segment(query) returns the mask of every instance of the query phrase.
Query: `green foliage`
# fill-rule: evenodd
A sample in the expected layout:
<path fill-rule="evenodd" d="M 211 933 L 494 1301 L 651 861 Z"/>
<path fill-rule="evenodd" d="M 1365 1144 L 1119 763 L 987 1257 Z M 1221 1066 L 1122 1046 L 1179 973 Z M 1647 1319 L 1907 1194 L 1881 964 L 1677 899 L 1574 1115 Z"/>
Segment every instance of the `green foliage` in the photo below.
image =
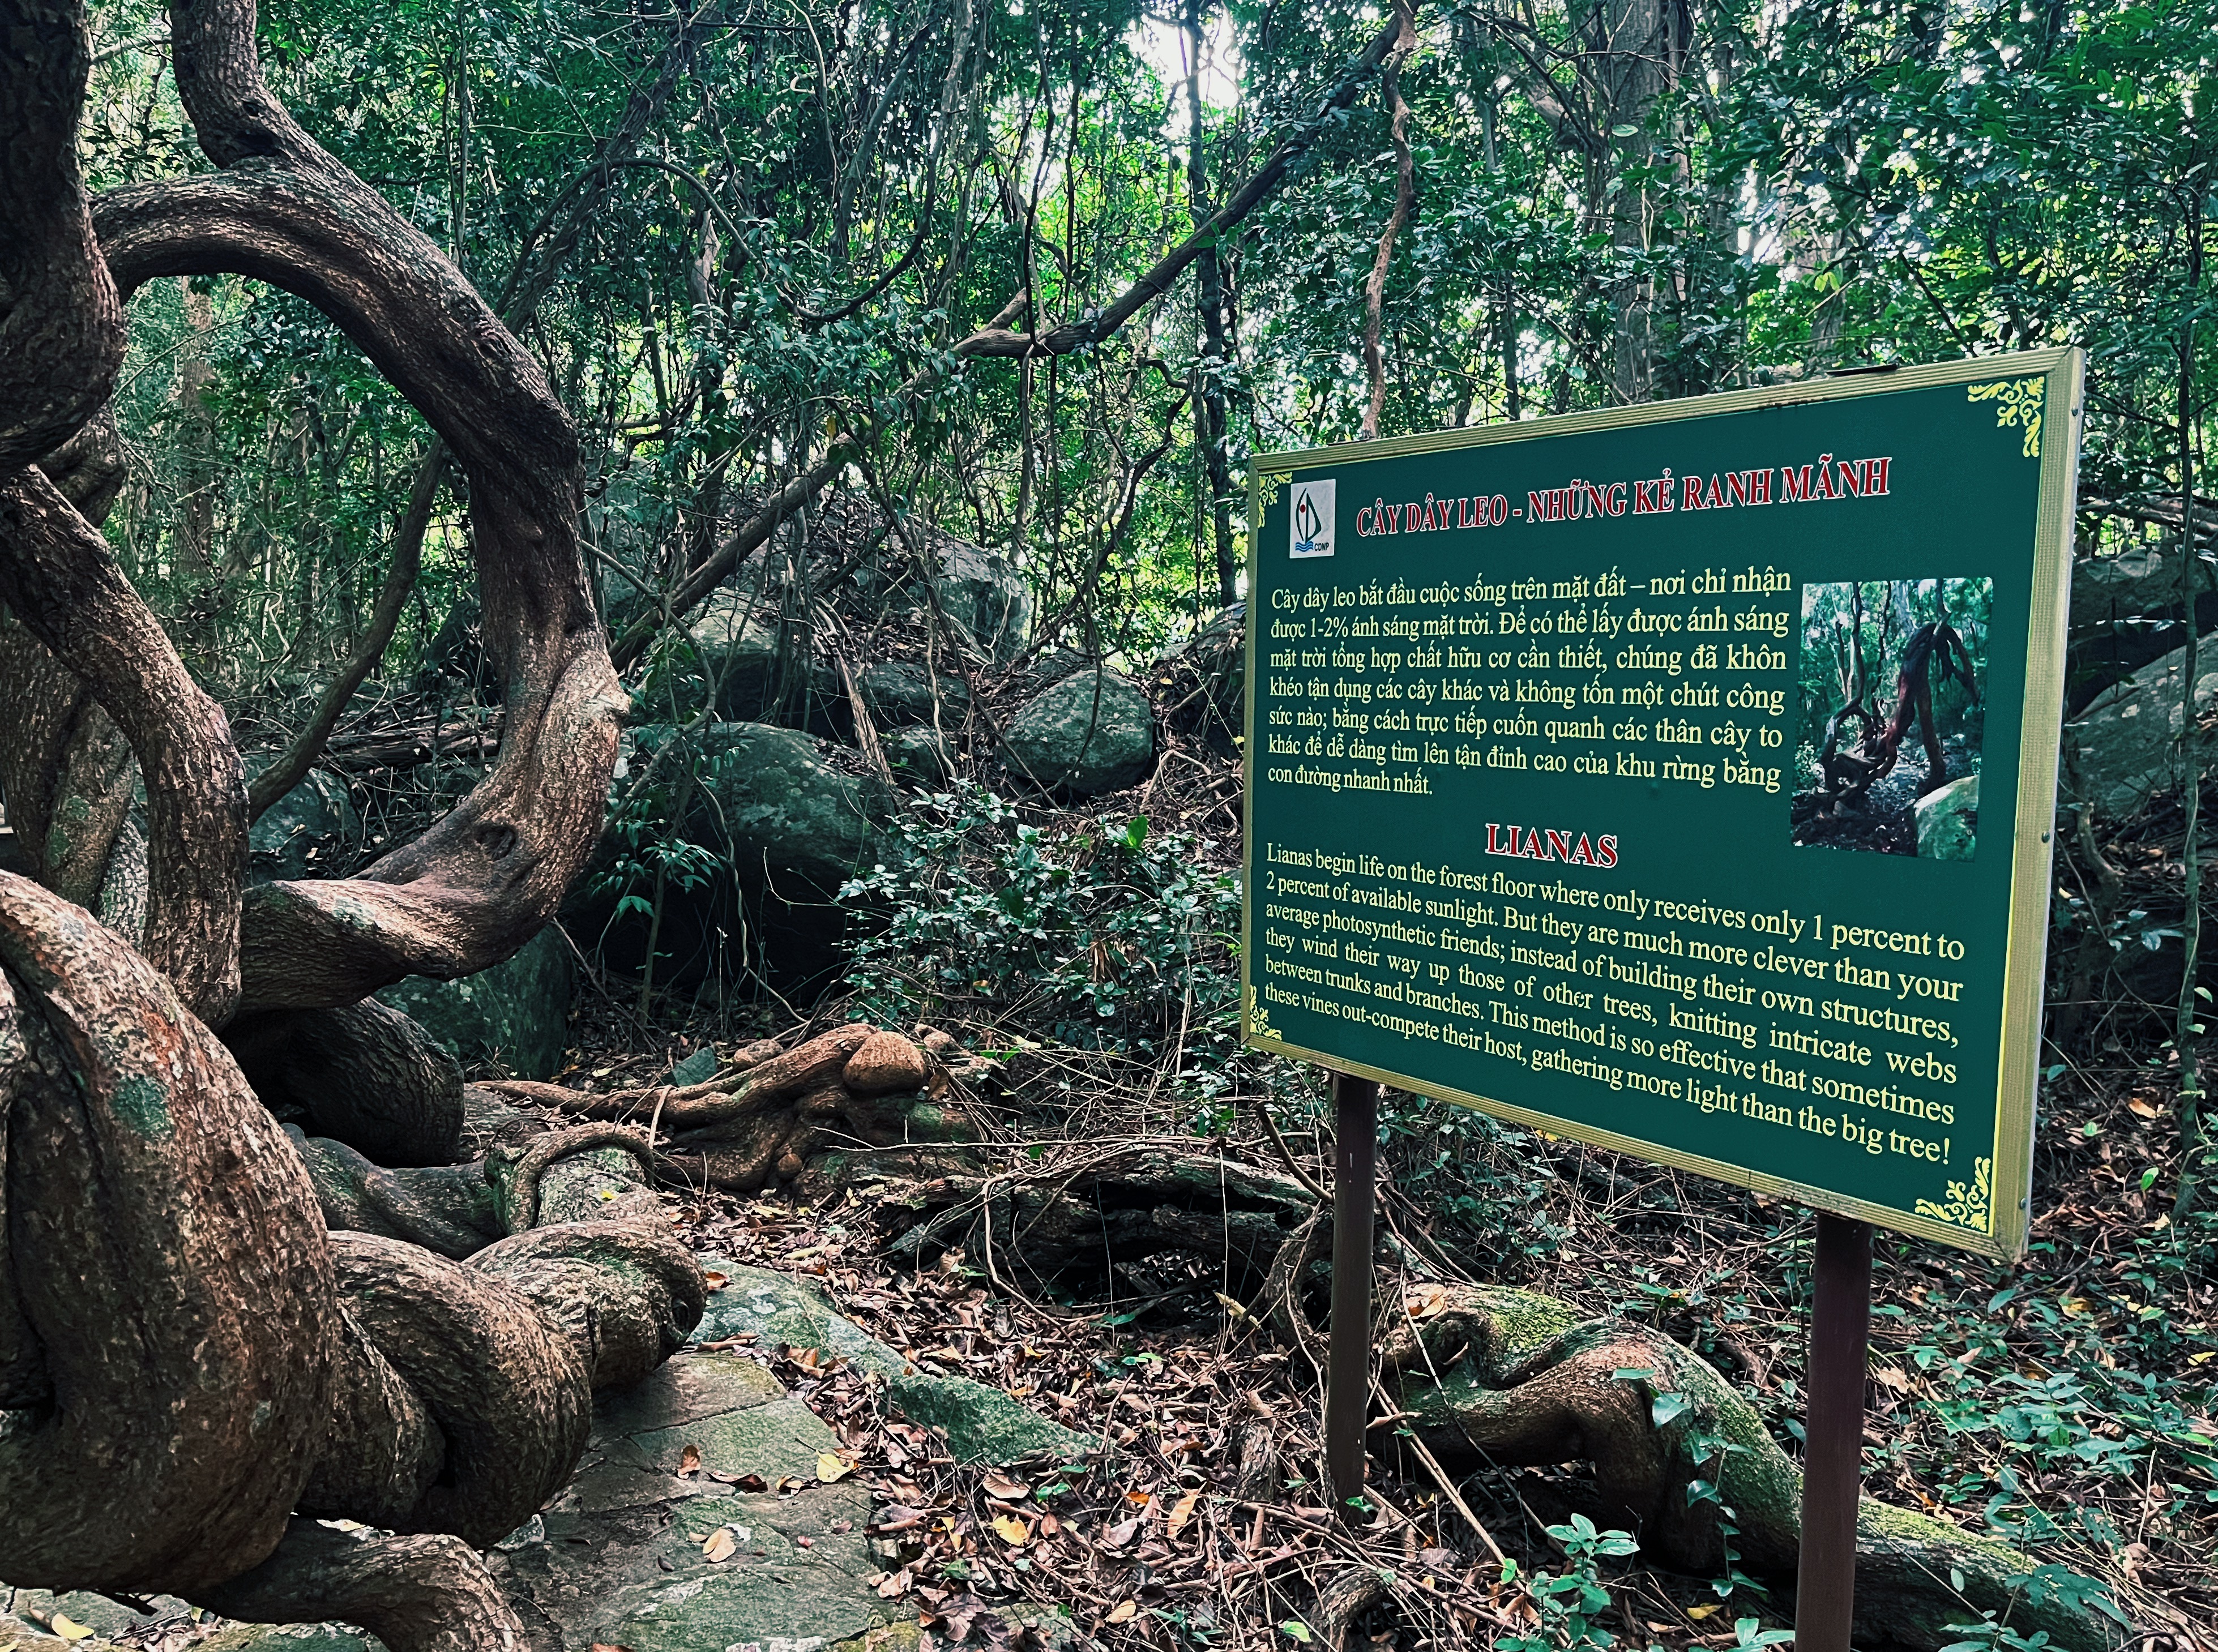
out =
<path fill-rule="evenodd" d="M 1595 1619 L 1611 1608 L 1611 1598 L 1601 1578 L 1598 1562 L 1606 1558 L 1620 1558 L 1638 1552 L 1639 1543 L 1624 1531 L 1599 1531 L 1585 1515 L 1574 1514 L 1570 1524 L 1548 1526 L 1547 1532 L 1563 1549 L 1565 1562 L 1561 1572 L 1538 1571 L 1525 1578 L 1514 1559 L 1502 1562 L 1502 1581 L 1506 1586 L 1521 1583 L 1538 1620 L 1526 1633 L 1497 1637 L 1492 1643 L 1496 1652 L 1597 1652 L 1615 1645 L 1615 1637 L 1597 1625 Z"/>
<path fill-rule="evenodd" d="M 1185 1025 L 1223 1027 L 1236 1012 L 1237 979 L 1231 962 L 1240 905 L 1236 879 L 1201 866 L 1190 836 L 1150 832 L 1145 817 L 1050 829 L 1027 823 L 989 790 L 969 783 L 920 801 L 898 824 L 901 853 L 842 888 L 841 902 L 882 919 L 882 928 L 858 946 L 847 979 L 860 1010 L 888 1025 L 957 1012 L 989 1021 L 1002 1031 L 1090 1049 L 1114 1048 L 1149 1055 Z"/>

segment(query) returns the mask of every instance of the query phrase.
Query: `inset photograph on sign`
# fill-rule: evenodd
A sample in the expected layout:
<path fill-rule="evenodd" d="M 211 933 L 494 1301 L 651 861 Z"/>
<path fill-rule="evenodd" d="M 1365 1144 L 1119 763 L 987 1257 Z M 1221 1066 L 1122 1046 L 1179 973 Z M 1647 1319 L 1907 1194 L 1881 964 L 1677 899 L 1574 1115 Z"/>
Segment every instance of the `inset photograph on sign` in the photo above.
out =
<path fill-rule="evenodd" d="M 1789 818 L 1795 845 L 1961 862 L 1975 859 L 1978 845 L 1980 770 L 1986 713 L 1986 658 L 1994 597 L 1992 579 L 1924 578 L 1803 584 L 1795 784 Z"/>

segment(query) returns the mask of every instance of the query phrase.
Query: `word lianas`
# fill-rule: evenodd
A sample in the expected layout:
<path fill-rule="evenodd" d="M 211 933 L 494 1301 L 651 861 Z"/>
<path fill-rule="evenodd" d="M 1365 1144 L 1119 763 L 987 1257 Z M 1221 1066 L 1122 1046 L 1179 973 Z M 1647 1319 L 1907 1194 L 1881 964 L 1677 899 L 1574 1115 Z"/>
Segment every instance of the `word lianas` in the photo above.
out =
<path fill-rule="evenodd" d="M 1829 452 L 1811 463 L 1678 476 L 1668 467 L 1658 478 L 1602 482 L 1575 479 L 1563 486 L 1527 491 L 1527 505 L 1514 509 L 1504 494 L 1440 497 L 1429 492 L 1422 499 L 1392 504 L 1381 498 L 1356 511 L 1354 530 L 1358 537 L 1500 527 L 1514 516 L 1534 525 L 1620 517 L 1831 501 L 1886 496 L 1890 492 L 1892 457 L 1837 459 Z"/>

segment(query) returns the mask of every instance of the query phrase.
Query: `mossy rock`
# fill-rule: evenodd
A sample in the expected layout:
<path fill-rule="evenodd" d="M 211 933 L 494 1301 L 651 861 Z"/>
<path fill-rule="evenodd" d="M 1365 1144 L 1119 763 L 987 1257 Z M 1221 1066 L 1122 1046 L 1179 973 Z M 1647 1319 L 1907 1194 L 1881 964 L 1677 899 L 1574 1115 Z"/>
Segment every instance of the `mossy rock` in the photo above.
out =
<path fill-rule="evenodd" d="M 945 728 L 957 726 L 967 716 L 972 699 L 969 688 L 959 677 L 929 672 L 922 665 L 903 660 L 885 660 L 866 665 L 856 674 L 857 689 L 873 720 L 884 731 L 935 722 Z"/>
<path fill-rule="evenodd" d="M 570 944 L 552 925 L 525 944 L 511 959 L 478 974 L 449 981 L 413 976 L 380 991 L 375 997 L 413 1018 L 465 1067 L 489 1067 L 534 1080 L 549 1078 L 561 1067 L 567 1041 L 567 1018 L 573 980 Z"/>
<path fill-rule="evenodd" d="M 705 1341 L 747 1333 L 762 1347 L 815 1348 L 886 1381 L 893 1403 L 913 1422 L 943 1432 L 955 1460 L 970 1464 L 1000 1464 L 1043 1452 L 1075 1459 L 1091 1450 L 1095 1442 L 1033 1412 L 1003 1391 L 961 1377 L 941 1376 L 925 1370 L 835 1311 L 819 1290 L 802 1279 L 765 1270 L 724 1265 L 705 1257 L 704 1264 L 727 1274 L 728 1284 L 711 1295 L 697 1336 Z"/>
<path fill-rule="evenodd" d="M 753 722 L 711 724 L 699 734 L 709 778 L 685 824 L 696 842 L 728 841 L 734 863 L 742 875 L 765 875 L 772 885 L 797 874 L 827 900 L 850 875 L 870 865 L 878 854 L 893 799 L 882 781 L 836 767 L 820 752 L 816 741 L 801 731 Z"/>
<path fill-rule="evenodd" d="M 1083 798 L 1124 789 L 1141 779 L 1153 765 L 1155 750 L 1152 706 L 1139 688 L 1125 678 L 1102 669 L 1081 671 L 1050 686 L 1026 703 L 1011 721 L 1002 734 L 1009 764 L 1015 772 L 1050 791 Z"/>

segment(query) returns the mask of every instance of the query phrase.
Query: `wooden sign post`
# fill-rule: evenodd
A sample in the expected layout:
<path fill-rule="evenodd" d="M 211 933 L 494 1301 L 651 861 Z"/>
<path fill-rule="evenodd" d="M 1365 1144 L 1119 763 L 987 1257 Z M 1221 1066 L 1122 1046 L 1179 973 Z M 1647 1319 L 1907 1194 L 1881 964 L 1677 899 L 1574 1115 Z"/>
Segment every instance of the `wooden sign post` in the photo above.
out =
<path fill-rule="evenodd" d="M 1339 1134 L 1326 1463 L 1338 1506 L 1360 1494 L 1378 1084 L 1459 1103 L 1520 1124 L 1800 1201 L 1819 1210 L 1802 1575 L 1804 1652 L 1844 1649 L 1850 1617 L 1871 1225 L 2006 1259 L 2027 1232 L 2082 359 L 2066 349 L 1257 459 L 1249 517 L 1243 1036 L 1252 1046 L 1331 1068 Z"/>
<path fill-rule="evenodd" d="M 1366 1462 L 1365 1437 L 1371 1364 L 1372 1247 L 1376 1177 L 1375 1160 L 1379 1084 L 1348 1074 L 1335 1073 L 1331 1082 L 1335 1118 L 1332 1289 L 1325 1431 L 1326 1463 L 1335 1509 L 1346 1519 L 1359 1511 Z"/>

